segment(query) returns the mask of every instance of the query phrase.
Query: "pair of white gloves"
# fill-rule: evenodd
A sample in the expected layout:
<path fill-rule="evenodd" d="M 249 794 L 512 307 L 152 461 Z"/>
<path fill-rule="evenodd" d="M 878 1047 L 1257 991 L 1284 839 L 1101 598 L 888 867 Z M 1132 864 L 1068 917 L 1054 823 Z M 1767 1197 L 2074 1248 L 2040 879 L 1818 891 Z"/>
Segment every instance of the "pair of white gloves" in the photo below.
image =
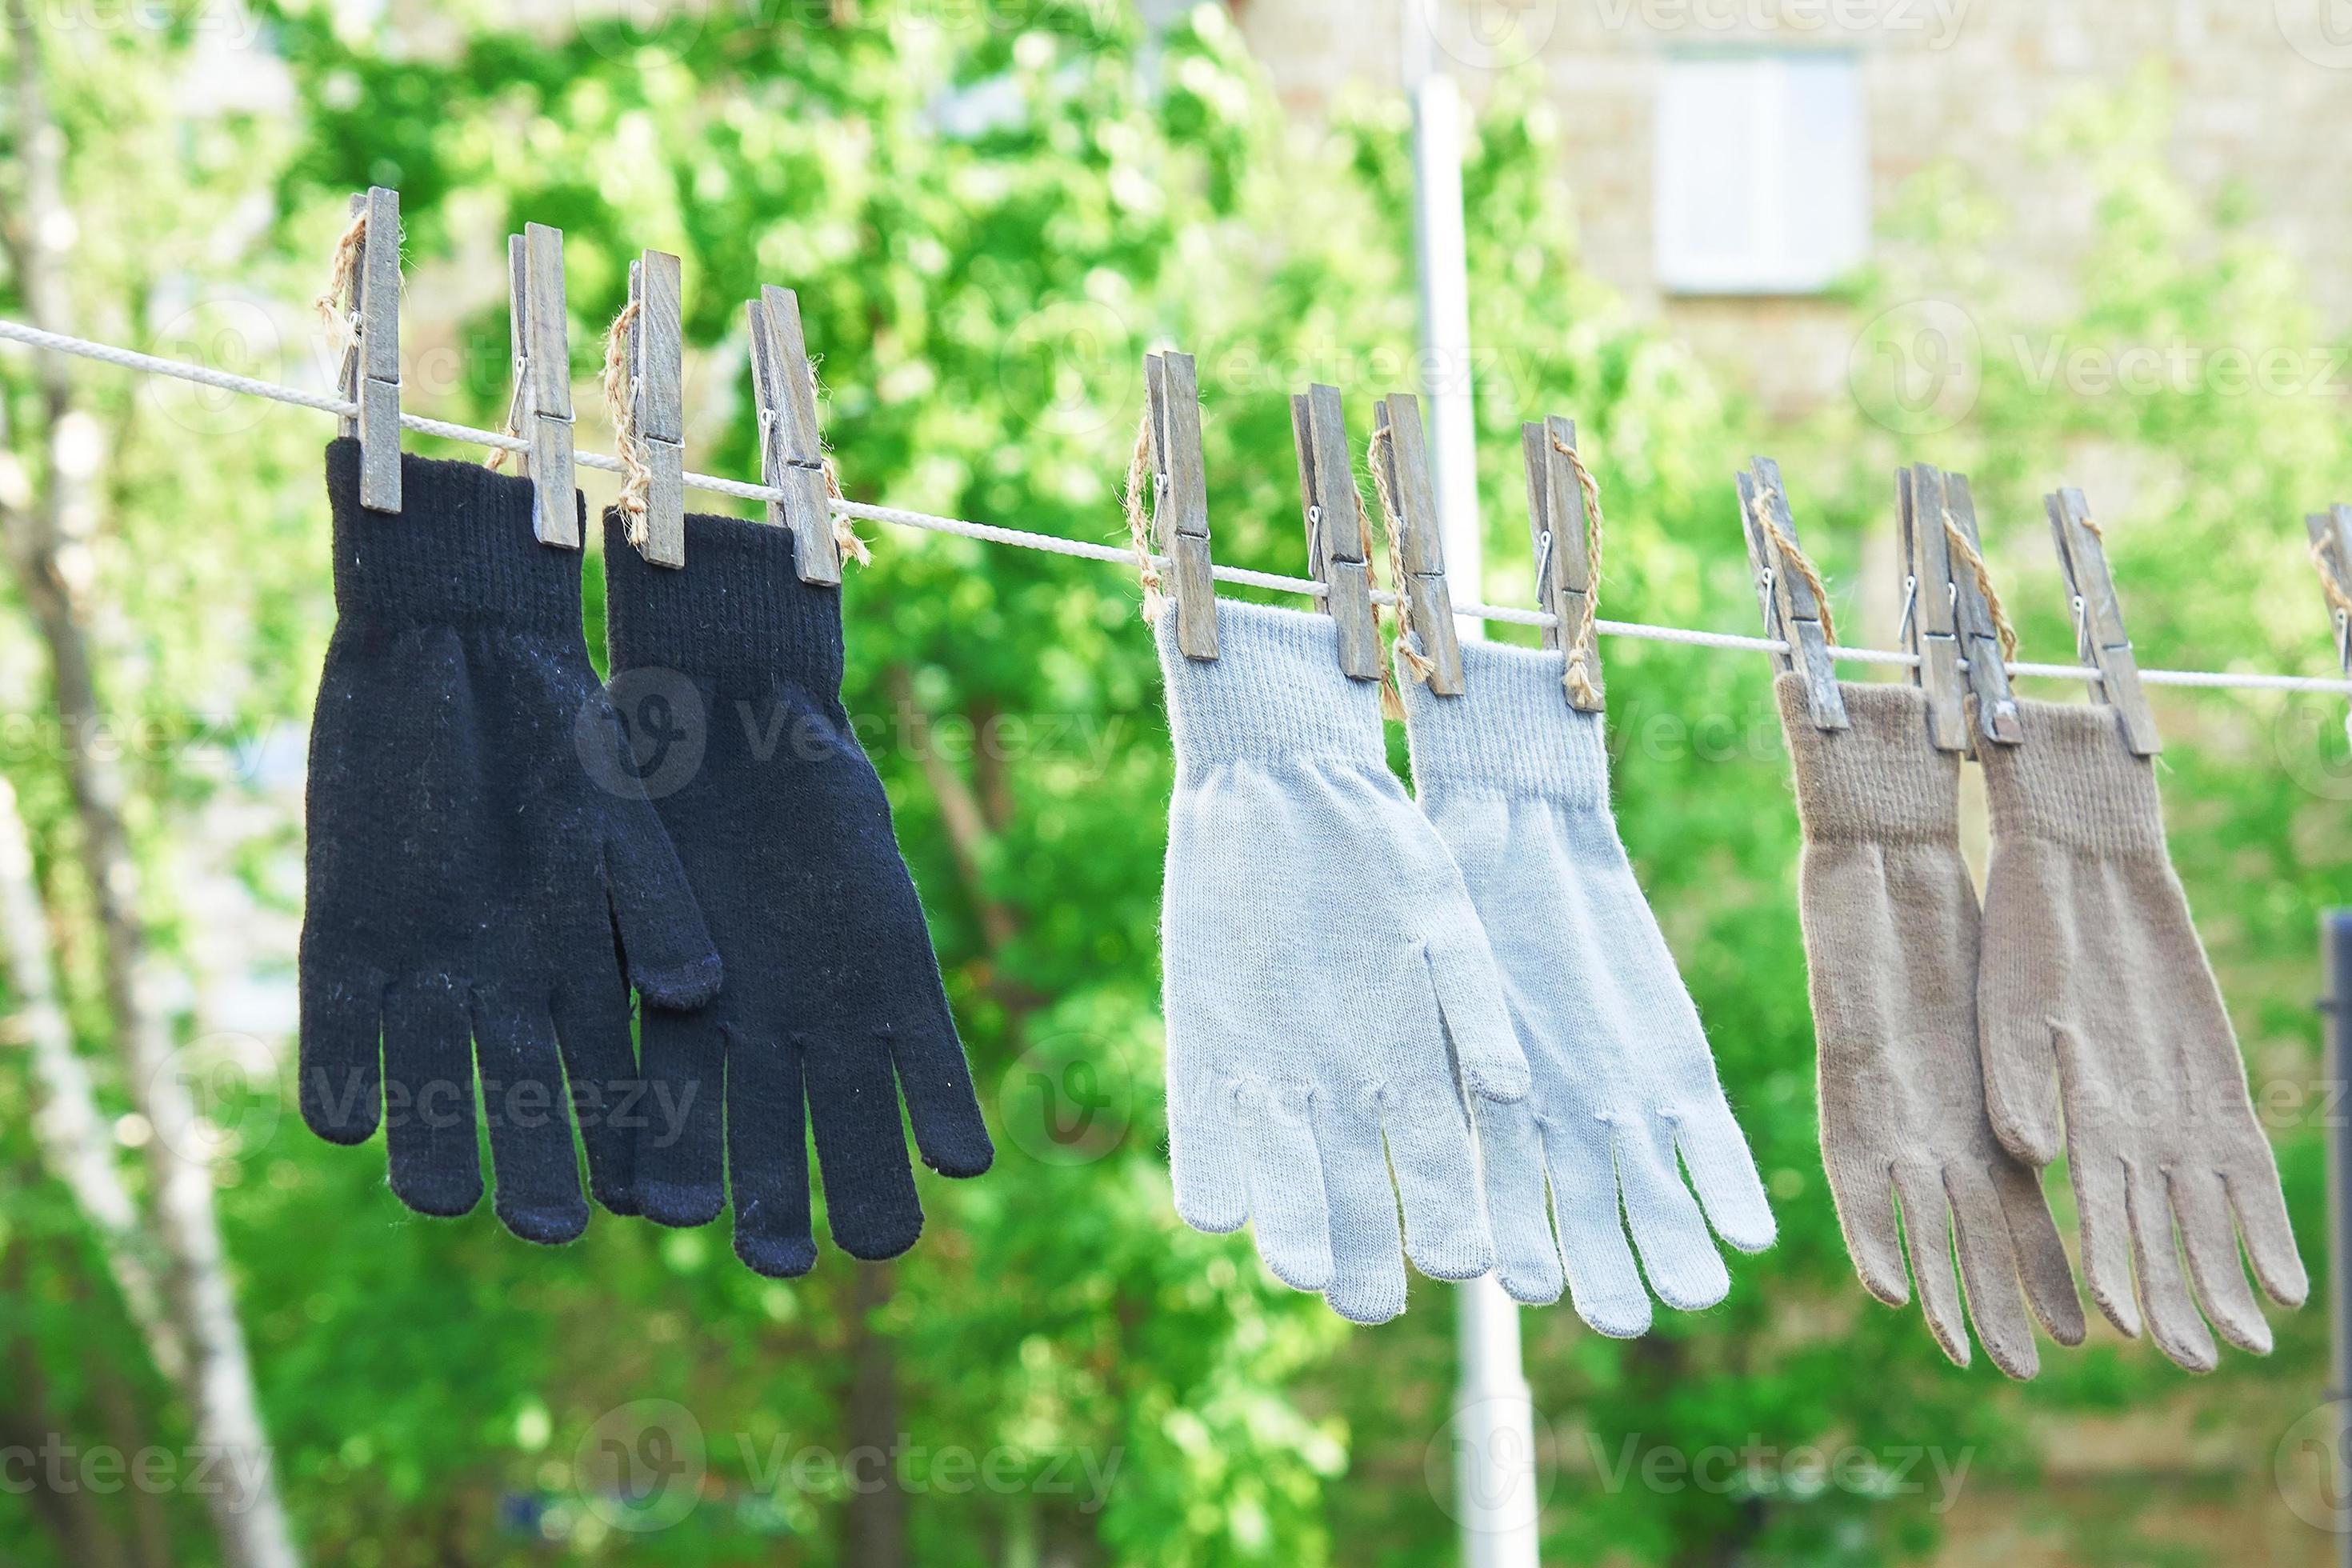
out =
<path fill-rule="evenodd" d="M 1157 626 L 1177 759 L 1163 917 L 1168 1093 L 1175 1204 L 1189 1225 L 1220 1233 L 1254 1222 L 1260 1256 L 1277 1276 L 1358 1322 L 1385 1321 L 1405 1309 L 1404 1257 L 1430 1278 L 1465 1280 L 1493 1271 L 1518 1301 L 1549 1304 L 1566 1288 L 1584 1321 L 1609 1336 L 1638 1336 L 1651 1325 L 1651 1294 L 1683 1310 L 1714 1306 L 1729 1288 L 1716 1237 L 1750 1253 L 1770 1246 L 1776 1228 L 1746 1142 L 1722 1092 L 1701 1026 L 1618 837 L 1611 812 L 1602 720 L 1569 706 L 1559 653 L 1465 645 L 1464 695 L 1445 698 L 1403 683 L 1417 806 L 1388 766 L 1376 688 L 1343 676 L 1329 617 L 1221 601 L 1218 659 L 1196 663 L 1176 649 L 1171 612 Z"/>

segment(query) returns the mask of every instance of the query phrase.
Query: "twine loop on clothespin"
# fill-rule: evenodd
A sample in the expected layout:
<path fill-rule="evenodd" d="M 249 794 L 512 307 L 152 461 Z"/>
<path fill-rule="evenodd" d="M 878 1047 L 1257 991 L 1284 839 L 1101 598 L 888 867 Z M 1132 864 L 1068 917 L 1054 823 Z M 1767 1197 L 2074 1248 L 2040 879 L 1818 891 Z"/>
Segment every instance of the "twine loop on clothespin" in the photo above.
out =
<path fill-rule="evenodd" d="M 648 537 L 647 510 L 654 475 L 638 429 L 635 401 L 632 395 L 631 330 L 642 311 L 639 302 L 632 300 L 615 317 L 608 328 L 601 385 L 614 425 L 616 453 L 623 466 L 623 484 L 616 502 L 628 542 L 642 551 Z"/>
<path fill-rule="evenodd" d="M 853 560 L 862 567 L 870 566 L 872 559 L 870 544 L 855 530 L 853 519 L 836 510 L 831 512 L 831 531 L 837 547 L 845 559 Z M 838 478 L 837 468 L 830 455 L 821 452 L 820 460 L 829 501 L 846 500 Z M 817 356 L 812 355 L 806 361 L 808 378 L 814 401 L 822 404 L 824 395 L 817 366 Z"/>
<path fill-rule="evenodd" d="M 845 514 L 837 511 L 833 514 L 832 524 L 833 535 L 845 558 L 856 561 L 861 567 L 870 566 L 872 558 L 870 544 L 855 530 L 853 520 Z M 838 479 L 836 467 L 828 455 L 823 458 L 823 468 L 829 500 L 842 500 L 845 498 Z"/>
<path fill-rule="evenodd" d="M 1131 545 L 1139 563 L 1139 580 L 1142 588 L 1141 616 L 1149 624 L 1157 624 L 1165 605 L 1163 580 L 1151 549 L 1150 525 L 1144 500 L 1147 480 L 1156 486 L 1153 418 L 1148 405 L 1140 419 L 1126 477 L 1124 509 Z"/>
<path fill-rule="evenodd" d="M 492 472 L 501 471 L 511 453 L 507 447 L 492 447 L 484 460 L 484 466 Z M 504 436 L 520 437 L 520 426 L 514 408 L 510 407 L 509 415 L 498 427 Z"/>
<path fill-rule="evenodd" d="M 2324 540 L 2315 540 L 2309 545 L 2309 554 L 2321 580 L 2324 594 L 2332 610 L 2342 624 L 2352 625 L 2352 595 L 2336 572 L 2331 553 L 2326 547 Z"/>
<path fill-rule="evenodd" d="M 1589 589 L 1580 597 L 1576 626 L 1562 628 L 1562 646 L 1565 652 L 1563 683 L 1580 708 L 1596 708 L 1601 700 L 1591 667 L 1597 655 L 1598 595 L 1602 576 L 1605 525 L 1599 485 L 1574 447 L 1556 436 L 1550 437 L 1554 450 L 1567 461 L 1583 495 L 1591 580 Z"/>
<path fill-rule="evenodd" d="M 1941 512 L 1941 523 L 1951 552 L 1969 567 L 1990 614 L 2005 659 L 2014 661 L 2020 642 L 1981 555 L 1948 507 Z"/>
<path fill-rule="evenodd" d="M 1381 460 L 1383 450 L 1391 442 L 1392 425 L 1376 426 L 1367 446 L 1368 462 L 1386 528 L 1388 561 L 1396 598 L 1394 606 L 1394 644 L 1398 659 L 1414 682 L 1426 685 L 1436 666 L 1424 655 L 1410 623 L 1406 572 L 1402 548 L 1403 529 L 1400 504 L 1391 487 L 1388 466 Z"/>
<path fill-rule="evenodd" d="M 352 219 L 338 238 L 331 254 L 329 279 L 323 291 L 315 298 L 314 304 L 323 324 L 336 336 L 335 348 L 338 354 L 347 350 L 357 338 L 356 285 L 368 225 L 367 214 L 363 206 Z M 342 303 L 346 298 L 353 299 L 353 308 L 346 311 Z"/>
<path fill-rule="evenodd" d="M 1832 647 L 1839 646 L 1828 591 L 1817 569 L 1798 544 L 1773 519 L 1769 503 L 1772 491 L 1759 489 L 1753 501 L 1754 516 L 1781 560 L 1806 584 L 1817 604 L 1823 641 Z"/>
<path fill-rule="evenodd" d="M 1379 660 L 1378 682 L 1382 718 L 1402 722 L 1405 717 L 1393 660 Z M 1359 526 L 1361 557 L 1366 563 L 1371 559 L 1373 542 L 1370 517 L 1360 493 L 1349 487 Z M 1398 574 L 1394 605 L 1396 644 L 1403 647 L 1407 637 L 1402 575 Z M 1391 543 L 1391 561 L 1396 560 Z M 1373 605 L 1375 616 L 1379 606 Z"/>

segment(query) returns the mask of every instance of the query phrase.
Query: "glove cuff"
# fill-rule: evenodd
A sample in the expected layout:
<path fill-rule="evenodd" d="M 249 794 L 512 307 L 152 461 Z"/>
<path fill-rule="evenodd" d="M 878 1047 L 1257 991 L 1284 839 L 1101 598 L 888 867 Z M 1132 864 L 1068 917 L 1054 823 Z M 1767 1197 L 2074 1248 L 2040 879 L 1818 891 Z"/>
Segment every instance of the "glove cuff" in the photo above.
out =
<path fill-rule="evenodd" d="M 1377 682 L 1352 680 L 1339 668 L 1336 625 L 1327 616 L 1221 600 L 1216 607 L 1220 658 L 1211 661 L 1189 660 L 1177 647 L 1172 604 L 1154 626 L 1179 765 L 1188 769 L 1246 758 L 1267 763 L 1310 759 L 1387 766 Z"/>
<path fill-rule="evenodd" d="M 1609 770 L 1603 719 L 1571 708 L 1562 684 L 1563 653 L 1474 643 L 1463 645 L 1464 693 L 1454 697 L 1439 696 L 1401 671 L 1413 778 L 1418 792 L 1428 800 L 1473 790 L 1538 797 L 1582 810 L 1604 808 L 1609 799 Z"/>
<path fill-rule="evenodd" d="M 1925 695 L 1910 685 L 1839 685 L 1851 728 L 1843 731 L 1819 731 L 1809 717 L 1803 680 L 1786 672 L 1775 680 L 1775 693 L 1792 758 L 1801 822 L 1807 839 L 1878 842 L 1927 842 L 1957 845 L 1958 754 L 1938 752 L 1928 740 Z"/>
<path fill-rule="evenodd" d="M 780 527 L 723 516 L 688 515 L 685 520 L 686 567 L 653 566 L 628 541 L 617 509 L 604 512 L 608 644 L 614 669 L 667 667 L 728 689 L 768 690 L 782 678 L 830 700 L 839 696 L 844 661 L 840 588 L 802 583 L 794 567 L 792 533 Z"/>
<path fill-rule="evenodd" d="M 2128 752 L 2114 711 L 2105 706 L 2063 704 L 2021 698 L 2017 705 L 2024 741 L 2016 746 L 1979 745 L 1992 828 L 1997 837 L 2034 839 L 2098 854 L 2167 854 L 2160 803 L 2151 763 Z"/>
<path fill-rule="evenodd" d="M 540 543 L 533 533 L 531 482 L 472 463 L 401 456 L 402 509 L 397 514 L 367 510 L 359 503 L 361 448 L 356 438 L 341 437 L 327 445 L 325 468 L 331 510 L 334 588 L 338 615 L 346 620 L 391 626 L 477 623 L 578 637 L 581 624 L 581 552 Z"/>

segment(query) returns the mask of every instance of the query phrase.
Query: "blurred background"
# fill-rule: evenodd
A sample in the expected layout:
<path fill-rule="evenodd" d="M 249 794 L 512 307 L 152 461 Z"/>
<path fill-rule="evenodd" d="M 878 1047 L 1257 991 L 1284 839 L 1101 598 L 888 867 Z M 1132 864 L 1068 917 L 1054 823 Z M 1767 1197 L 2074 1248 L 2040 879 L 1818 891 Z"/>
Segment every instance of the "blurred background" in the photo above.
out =
<path fill-rule="evenodd" d="M 1607 616 L 1751 634 L 1759 629 L 1729 476 L 1756 450 L 1777 457 L 1850 640 L 1890 646 L 1899 606 L 1892 470 L 1922 460 L 1971 474 L 1990 560 L 2034 659 L 2067 659 L 2073 634 L 2038 497 L 2063 481 L 2088 490 L 2145 665 L 2333 672 L 2303 513 L 2352 495 L 2346 154 L 2352 37 L 2330 0 L 1444 0 L 1392 7 L 1323 0 L 713 0 L 686 6 L 472 0 L 5 0 L 0 8 L 0 316 L 323 392 L 336 360 L 310 304 L 354 188 L 396 185 L 404 216 L 404 406 L 481 426 L 503 416 L 509 376 L 503 237 L 530 219 L 563 228 L 583 449 L 612 449 L 595 372 L 641 247 L 685 258 L 689 466 L 757 477 L 742 304 L 763 281 L 798 289 L 849 497 L 1111 542 L 1151 346 L 1199 355 L 1217 559 L 1286 573 L 1306 565 L 1286 395 L 1317 379 L 1344 387 L 1361 438 L 1370 397 L 1465 377 L 1475 392 L 1487 599 L 1533 603 L 1517 423 L 1568 414 L 1608 500 Z M 1247 1237 L 1195 1236 L 1173 1217 L 1165 1167 L 1155 925 L 1170 769 L 1155 662 L 1124 569 L 869 525 L 876 559 L 848 582 L 849 702 L 891 793 L 1001 1154 L 983 1181 L 924 1184 L 928 1234 L 906 1259 L 770 1282 L 738 1266 L 722 1228 L 671 1233 L 603 1214 L 565 1249 L 405 1212 L 385 1189 L 382 1147 L 331 1148 L 301 1127 L 290 1085 L 306 721 L 331 617 L 320 415 L 0 346 L 0 1563 L 151 1568 L 165 1564 L 1422 1564 L 1455 1557 L 1453 1291 L 1419 1280 L 1404 1320 L 1355 1330 L 1262 1272 Z M 2352 1501 L 2331 1489 L 2324 1310 L 2274 1313 L 2278 1350 L 2197 1380 L 2101 1323 L 2026 1386 L 1947 1363 L 1918 1320 L 1858 1288 L 1821 1176 L 1787 772 L 1759 656 L 1605 642 L 1622 830 L 1701 1010 L 1782 1226 L 1720 1307 L 1612 1343 L 1560 1307 L 1522 1313 L 1550 1563 L 2322 1563 Z M 2341 700 L 2162 689 L 2156 698 L 2173 850 L 2226 993 L 2308 1262 L 2322 1274 L 2324 1131 L 2344 1110 L 2319 1073 L 2315 915 L 2352 889 Z M 1433 365 L 1418 354 L 1405 65 L 1450 72 L 1465 99 L 1473 362 Z"/>

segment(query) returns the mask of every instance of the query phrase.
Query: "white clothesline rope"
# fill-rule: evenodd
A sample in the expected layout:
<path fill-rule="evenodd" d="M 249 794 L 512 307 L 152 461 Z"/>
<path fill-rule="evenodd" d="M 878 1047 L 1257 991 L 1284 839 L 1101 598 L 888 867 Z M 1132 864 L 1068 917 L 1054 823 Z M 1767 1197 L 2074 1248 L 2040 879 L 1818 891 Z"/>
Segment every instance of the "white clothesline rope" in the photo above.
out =
<path fill-rule="evenodd" d="M 358 405 L 334 394 L 317 393 L 47 331 L 0 318 L 1 341 L 352 418 Z M 1132 549 L 835 498 L 830 508 L 838 516 L 1131 566 L 1137 560 Z M 2273 674 L 2148 668 L 2139 672 L 2146 685 L 2314 692 L 2352 697 L 2352 679 Z M 1779 654 L 1790 651 L 1785 640 L 1601 618 L 1594 623 L 1601 635 L 1684 645 Z M 526 453 L 530 444 L 520 437 L 402 412 L 400 426 L 427 436 L 493 448 Z M 1217 581 L 1313 597 L 1327 595 L 1326 586 L 1313 580 L 1214 563 L 1212 574 Z M 763 485 L 688 471 L 682 478 L 688 488 L 759 502 L 783 500 L 782 493 Z M 1556 617 L 1544 611 L 1456 601 L 1456 616 L 1543 628 L 1558 625 Z M 2090 681 L 2101 679 L 2098 669 L 2084 666 L 2011 661 L 2005 668 L 2014 676 Z M 1916 667 L 1917 656 L 1896 651 L 1832 646 L 1832 658 L 1856 663 Z M 577 466 L 614 473 L 625 471 L 617 457 L 581 451 L 573 457 Z M 1379 605 L 1394 605 L 1394 594 L 1375 588 L 1370 596 Z"/>

